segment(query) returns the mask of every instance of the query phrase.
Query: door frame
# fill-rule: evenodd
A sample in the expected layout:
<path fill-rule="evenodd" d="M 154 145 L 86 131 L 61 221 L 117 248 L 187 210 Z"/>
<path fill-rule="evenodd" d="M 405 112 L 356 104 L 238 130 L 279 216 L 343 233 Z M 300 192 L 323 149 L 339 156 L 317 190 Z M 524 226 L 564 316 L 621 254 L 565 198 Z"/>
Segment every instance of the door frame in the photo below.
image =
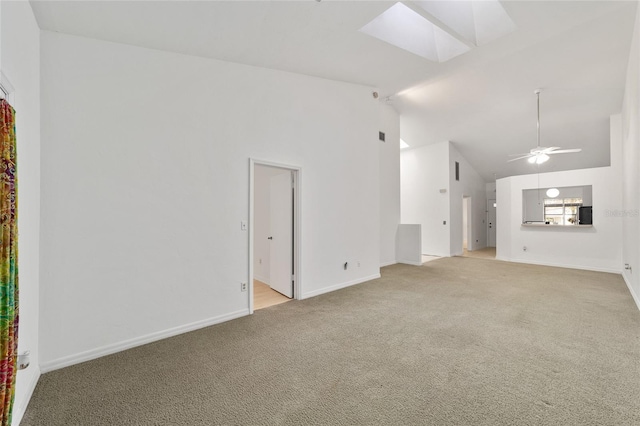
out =
<path fill-rule="evenodd" d="M 464 254 L 464 239 L 465 233 L 467 238 L 467 250 L 472 252 L 475 248 L 475 242 L 473 239 L 473 226 L 472 207 L 473 205 L 472 196 L 462 194 L 462 202 L 463 216 L 466 212 L 467 220 L 467 224 L 466 229 L 463 229 L 463 243 L 462 241 L 463 252 Z"/>
<path fill-rule="evenodd" d="M 275 167 L 291 171 L 293 178 L 293 193 L 294 197 L 293 206 L 294 212 L 293 217 L 294 221 L 293 232 L 293 260 L 294 280 L 293 299 L 301 299 L 302 289 L 302 275 L 300 267 L 301 263 L 301 206 L 302 168 L 298 166 L 253 158 L 249 158 L 249 216 L 248 237 L 249 241 L 248 266 L 248 289 L 247 293 L 249 309 L 249 314 L 254 314 L 253 290 L 254 270 L 253 264 L 254 260 L 254 216 L 255 166 L 262 166 Z"/>
<path fill-rule="evenodd" d="M 486 226 L 487 232 L 487 247 L 497 247 L 497 229 L 496 225 L 497 221 L 497 207 L 492 206 L 492 202 L 496 203 L 496 198 L 487 198 L 487 222 Z M 493 229 L 495 234 L 495 245 L 493 246 L 490 245 L 491 239 L 491 230 L 489 229 Z M 492 224 L 491 220 L 490 222 L 491 217 L 490 213 L 491 209 L 495 209 L 496 216 Z M 491 223 L 491 228 L 489 227 Z"/>

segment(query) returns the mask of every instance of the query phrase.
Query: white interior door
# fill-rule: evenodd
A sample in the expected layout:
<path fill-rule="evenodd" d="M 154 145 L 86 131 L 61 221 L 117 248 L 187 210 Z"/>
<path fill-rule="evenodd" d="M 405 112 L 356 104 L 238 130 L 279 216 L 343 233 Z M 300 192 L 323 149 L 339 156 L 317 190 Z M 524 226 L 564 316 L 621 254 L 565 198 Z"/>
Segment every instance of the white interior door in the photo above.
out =
<path fill-rule="evenodd" d="M 290 298 L 293 298 L 293 282 L 292 278 L 293 256 L 293 205 L 292 172 L 289 171 L 270 177 L 270 232 L 269 240 L 270 246 L 270 284 L 271 288 Z"/>
<path fill-rule="evenodd" d="M 489 199 L 487 208 L 488 212 L 488 247 L 496 247 L 496 199 Z"/>

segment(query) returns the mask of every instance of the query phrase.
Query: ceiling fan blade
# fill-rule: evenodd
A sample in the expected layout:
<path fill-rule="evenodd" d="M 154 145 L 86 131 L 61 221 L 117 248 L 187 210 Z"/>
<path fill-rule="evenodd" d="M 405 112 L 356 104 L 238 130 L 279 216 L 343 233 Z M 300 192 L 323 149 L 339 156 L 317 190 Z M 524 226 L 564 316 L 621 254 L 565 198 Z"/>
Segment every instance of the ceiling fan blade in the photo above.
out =
<path fill-rule="evenodd" d="M 527 156 L 532 154 L 528 153 L 520 153 L 518 154 L 509 154 L 509 157 L 522 156 Z"/>
<path fill-rule="evenodd" d="M 575 153 L 580 152 L 583 150 L 578 148 L 579 149 L 568 149 L 553 151 L 546 153 L 549 154 L 554 154 L 571 153 Z"/>
<path fill-rule="evenodd" d="M 532 157 L 532 155 L 528 154 L 520 157 L 519 157 L 508 160 L 506 161 L 508 162 L 512 162 L 518 160 Z"/>
<path fill-rule="evenodd" d="M 547 154 L 556 150 L 558 150 L 561 148 L 559 147 L 541 147 L 540 150 L 541 153 L 543 153 Z"/>
<path fill-rule="evenodd" d="M 540 97 L 541 89 L 537 89 L 533 91 L 537 98 L 537 143 L 535 148 L 531 149 L 529 154 L 511 154 L 510 157 L 517 157 L 507 160 L 507 162 L 511 162 L 528 158 L 531 163 L 541 164 L 549 160 L 549 155 L 554 154 L 575 153 L 583 151 L 580 149 L 561 149 L 561 147 L 545 147 L 540 145 Z"/>

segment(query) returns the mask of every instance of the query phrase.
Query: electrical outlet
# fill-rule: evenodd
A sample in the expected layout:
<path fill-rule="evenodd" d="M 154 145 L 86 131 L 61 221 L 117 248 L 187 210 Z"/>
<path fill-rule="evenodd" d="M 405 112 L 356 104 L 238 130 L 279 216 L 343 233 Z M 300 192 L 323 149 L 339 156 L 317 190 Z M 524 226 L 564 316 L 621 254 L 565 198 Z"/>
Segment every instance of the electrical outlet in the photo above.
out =
<path fill-rule="evenodd" d="M 259 259 L 259 264 L 262 264 L 262 259 Z"/>
<path fill-rule="evenodd" d="M 246 292 L 247 290 L 247 283 L 242 281 L 240 286 L 241 292 Z"/>

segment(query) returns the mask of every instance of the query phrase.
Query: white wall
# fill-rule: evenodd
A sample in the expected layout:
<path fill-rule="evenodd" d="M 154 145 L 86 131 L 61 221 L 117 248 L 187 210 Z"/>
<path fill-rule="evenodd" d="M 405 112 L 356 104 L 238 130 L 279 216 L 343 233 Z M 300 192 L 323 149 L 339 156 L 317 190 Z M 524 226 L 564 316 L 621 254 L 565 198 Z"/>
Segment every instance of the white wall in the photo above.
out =
<path fill-rule="evenodd" d="M 486 195 L 487 200 L 492 199 L 496 199 L 496 183 L 494 182 L 490 182 L 485 185 Z"/>
<path fill-rule="evenodd" d="M 403 263 L 417 266 L 422 265 L 422 258 L 421 229 L 421 225 L 417 224 L 399 224 L 397 232 L 397 242 L 396 246 L 398 263 Z"/>
<path fill-rule="evenodd" d="M 27 350 L 31 351 L 31 366 L 18 372 L 14 410 L 13 424 L 18 425 L 40 374 L 39 365 L 39 286 L 40 272 L 39 268 L 40 238 L 40 81 L 39 30 L 28 2 L 0 2 L 0 53 L 0 67 L 15 90 L 12 104 L 16 111 L 16 128 L 18 148 L 19 252 L 19 353 Z"/>
<path fill-rule="evenodd" d="M 41 338 L 42 368 L 49 370 L 248 313 L 248 294 L 240 291 L 239 283 L 248 279 L 248 233 L 240 230 L 240 220 L 248 220 L 249 158 L 302 166 L 301 197 L 301 272 L 302 297 L 308 297 L 379 276 L 380 234 L 378 103 L 371 97 L 372 88 L 270 70 L 52 33 L 42 32 L 42 161 L 42 281 Z M 345 260 L 353 266 L 343 271 Z"/>
<path fill-rule="evenodd" d="M 396 263 L 396 234 L 400 218 L 400 151 L 399 147 L 400 133 L 399 116 L 392 107 L 380 102 L 379 107 L 379 130 L 385 132 L 385 142 L 378 142 L 379 151 L 380 204 L 380 266 Z"/>
<path fill-rule="evenodd" d="M 497 180 L 497 212 L 499 225 L 497 229 L 497 259 L 510 261 L 614 272 L 620 272 L 622 268 L 622 221 L 620 217 L 616 217 L 615 212 L 620 211 L 622 205 L 620 132 L 621 128 L 620 115 L 611 117 L 611 167 L 607 167 L 540 174 L 539 181 L 540 187 L 556 187 L 592 185 L 593 209 L 593 227 L 522 227 L 523 189 L 538 188 L 538 174 L 533 174 L 505 178 Z"/>
<path fill-rule="evenodd" d="M 640 7 L 636 15 L 636 20 L 628 66 L 622 114 L 622 131 L 623 175 L 622 181 L 623 193 L 623 206 L 619 216 L 623 224 L 623 262 L 631 265 L 631 270 L 623 270 L 623 275 L 640 309 L 640 223 L 640 174 L 638 165 L 640 161 L 640 88 L 638 82 L 640 78 Z"/>
<path fill-rule="evenodd" d="M 477 250 L 487 246 L 486 215 L 486 183 L 469 163 L 452 144 L 449 144 L 449 162 L 450 168 L 449 172 L 450 186 L 450 227 L 451 231 L 450 238 L 450 255 L 462 255 L 463 225 L 463 196 L 469 196 L 471 204 L 469 221 L 471 228 L 471 235 L 468 235 L 468 250 Z M 459 162 L 459 181 L 455 181 L 455 162 Z"/>
<path fill-rule="evenodd" d="M 422 228 L 422 254 L 441 256 L 450 256 L 450 243 L 449 162 L 449 141 L 441 143 L 403 150 L 401 154 L 401 222 L 405 224 L 420 224 Z M 446 193 L 440 193 L 440 189 L 446 189 Z"/>
<path fill-rule="evenodd" d="M 266 284 L 270 284 L 270 243 L 268 239 L 271 233 L 270 194 L 270 181 L 271 177 L 283 173 L 290 173 L 289 170 L 260 165 L 256 165 L 254 177 L 255 178 L 254 189 L 254 274 L 254 278 Z"/>
<path fill-rule="evenodd" d="M 422 242 L 423 254 L 442 256 L 462 255 L 462 204 L 463 196 L 471 196 L 471 211 L 470 220 L 473 230 L 470 236 L 472 250 L 486 247 L 486 183 L 450 142 L 446 142 L 403 150 L 401 154 L 401 223 L 422 224 Z M 455 161 L 460 162 L 460 181 L 455 180 Z M 445 189 L 444 193 L 439 191 Z"/>

